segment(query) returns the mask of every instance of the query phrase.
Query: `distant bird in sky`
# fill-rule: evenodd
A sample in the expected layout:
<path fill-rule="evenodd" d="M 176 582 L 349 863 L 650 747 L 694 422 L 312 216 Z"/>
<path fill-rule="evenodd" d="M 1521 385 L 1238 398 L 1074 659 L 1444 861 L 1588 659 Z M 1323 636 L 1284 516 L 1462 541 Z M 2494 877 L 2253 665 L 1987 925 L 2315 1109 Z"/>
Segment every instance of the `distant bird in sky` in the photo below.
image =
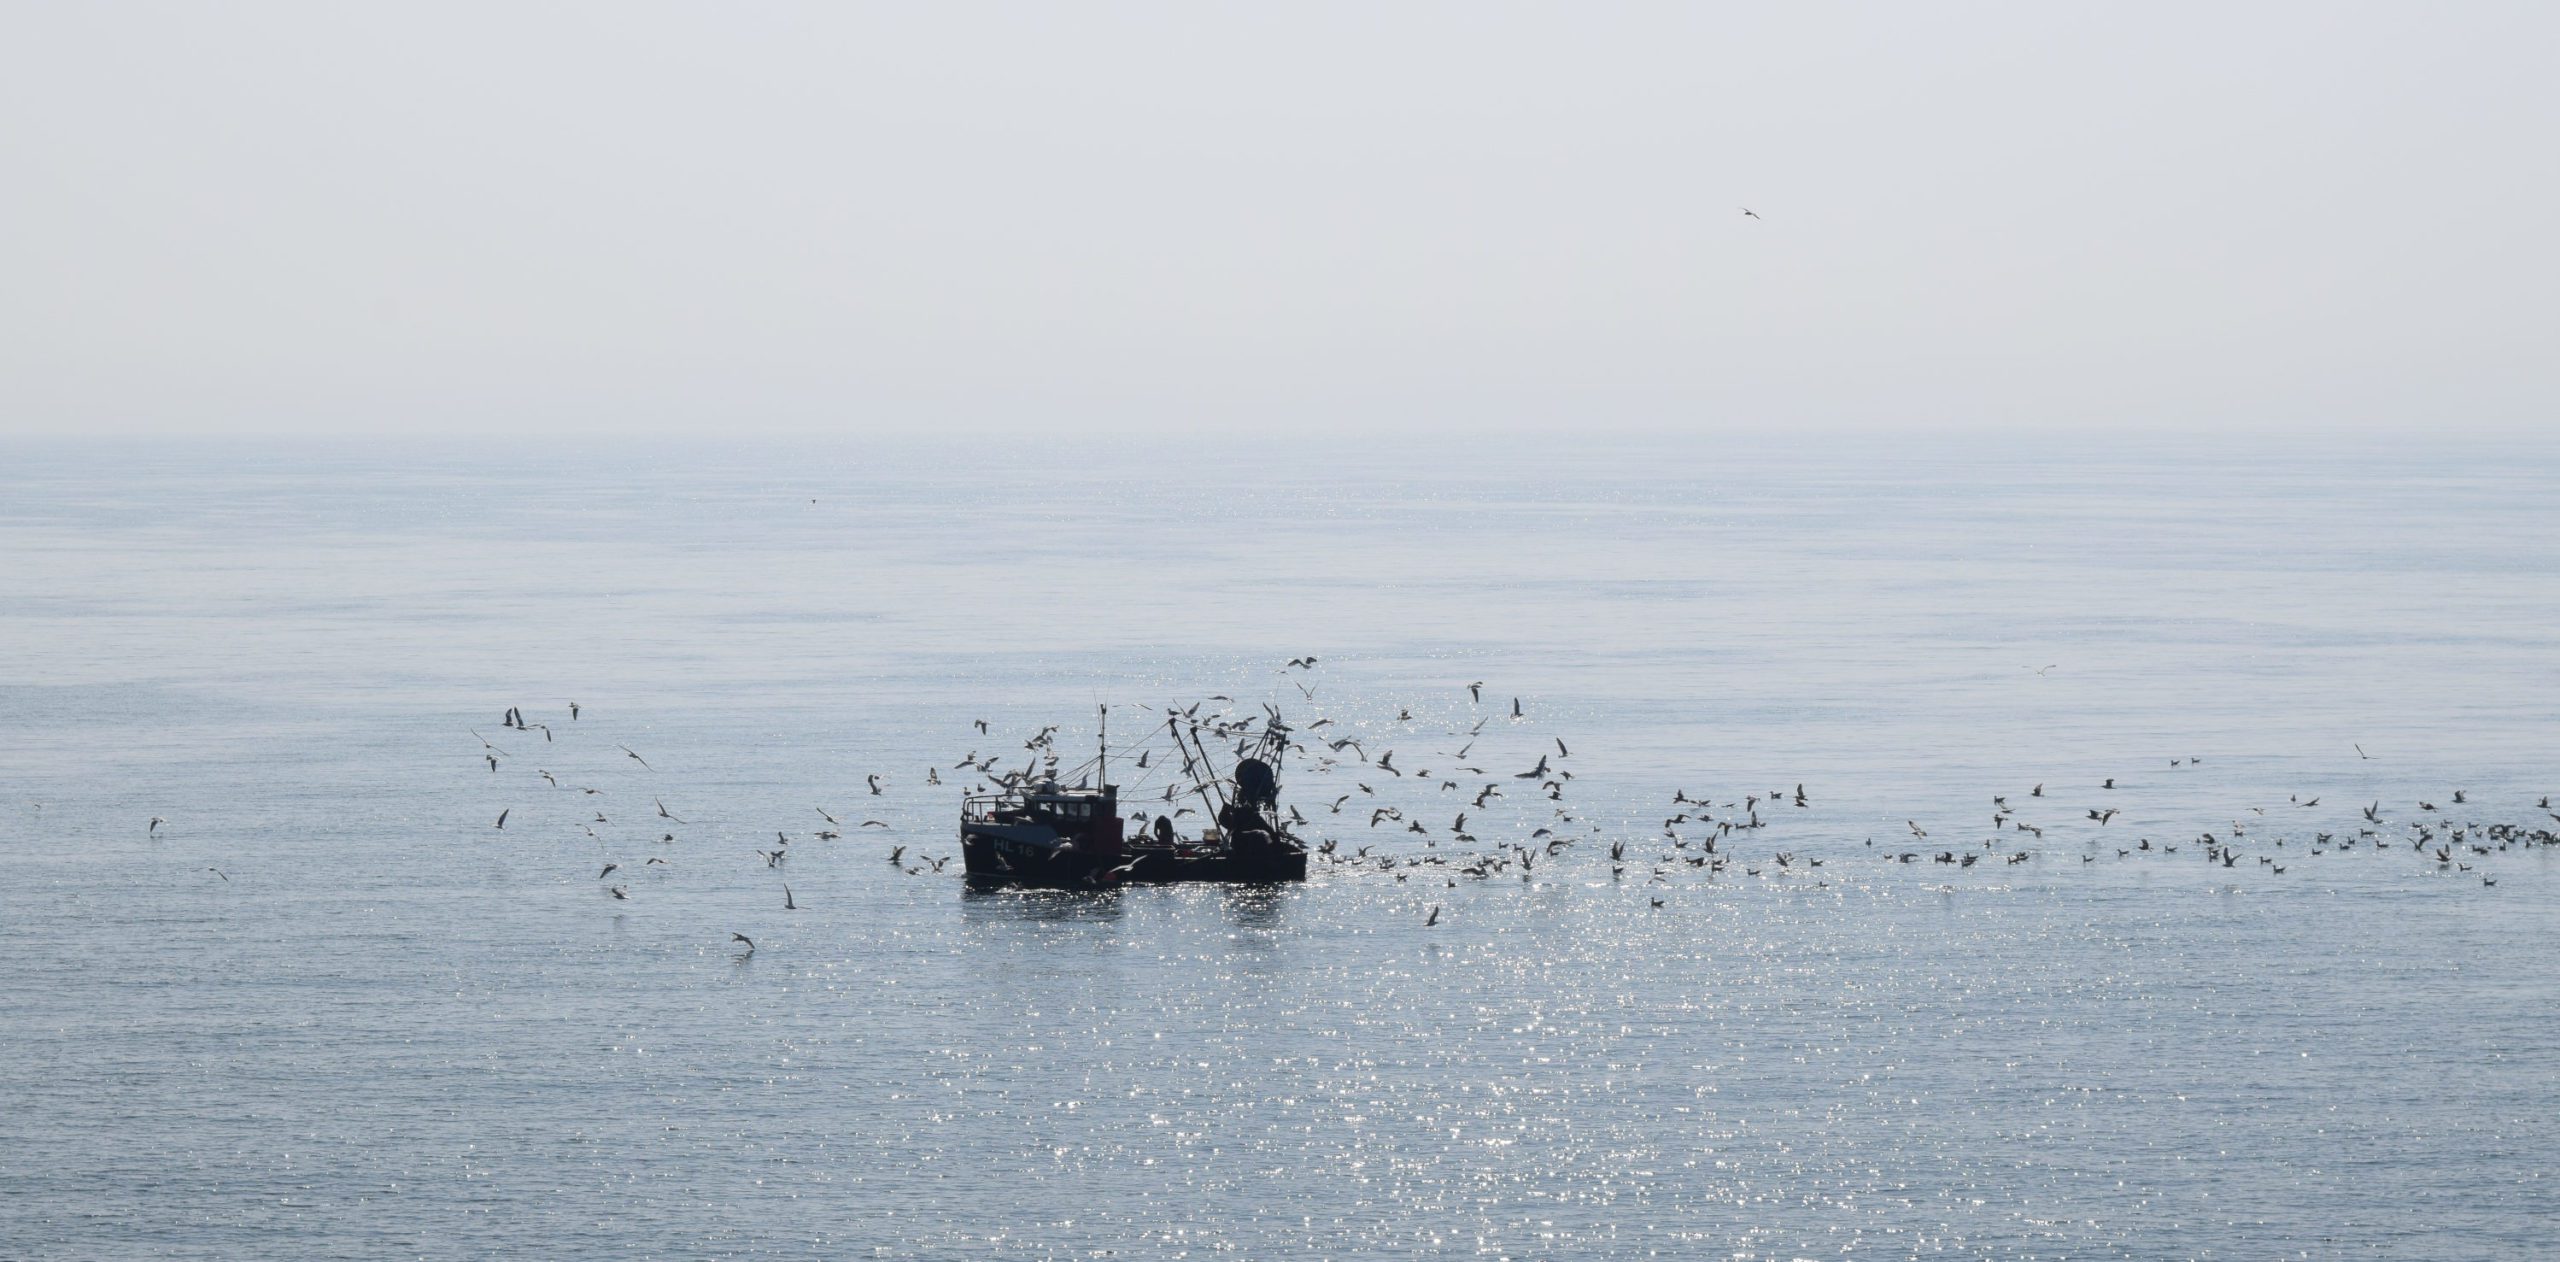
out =
<path fill-rule="evenodd" d="M 616 748 L 620 749 L 633 760 L 640 762 L 644 768 L 654 770 L 646 760 L 626 746 L 617 744 Z"/>
<path fill-rule="evenodd" d="M 1438 905 L 1434 905 L 1430 910 L 1425 922 L 1426 928 L 1436 925 L 1441 909 Z"/>
<path fill-rule="evenodd" d="M 228 884 L 229 878 L 221 869 L 214 867 L 208 867 L 207 871 L 211 872 L 219 877 Z"/>
<path fill-rule="evenodd" d="M 744 943 L 747 949 L 747 953 L 753 953 L 756 949 L 754 941 L 745 935 L 733 932 L 731 937 L 734 942 Z"/>
<path fill-rule="evenodd" d="M 577 701 L 571 700 L 568 704 L 573 721 L 577 720 L 579 716 L 581 708 Z"/>
<path fill-rule="evenodd" d="M 147 835 L 155 836 L 159 828 L 165 824 L 165 819 L 155 815 L 148 822 Z"/>
<path fill-rule="evenodd" d="M 503 830 L 508 816 L 512 808 L 502 810 L 501 814 L 497 818 L 494 827 L 498 830 Z"/>
<path fill-rule="evenodd" d="M 785 906 L 786 910 L 798 910 L 798 908 L 792 894 L 790 887 L 786 884 L 785 889 Z"/>
<path fill-rule="evenodd" d="M 1741 214 L 1756 219 L 1762 218 L 1756 212 L 1746 207 L 1740 208 Z"/>

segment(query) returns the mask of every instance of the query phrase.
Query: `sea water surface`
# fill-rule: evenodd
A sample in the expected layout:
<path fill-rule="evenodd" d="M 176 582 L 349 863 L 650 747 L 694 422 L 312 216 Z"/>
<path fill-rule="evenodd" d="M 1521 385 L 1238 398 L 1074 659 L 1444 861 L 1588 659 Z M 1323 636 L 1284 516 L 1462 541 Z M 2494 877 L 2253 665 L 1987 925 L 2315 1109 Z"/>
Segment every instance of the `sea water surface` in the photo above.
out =
<path fill-rule="evenodd" d="M 2546 442 L 2324 446 L 1652 441 L 1034 443 L 957 437 L 937 443 L 772 447 L 6 447 L 0 505 L 0 1257 L 2525 1258 L 2549 1256 L 2560 1155 L 2560 881 L 2552 852 L 2489 827 L 2545 828 L 2560 771 L 2560 448 Z M 1281 714 L 1303 734 L 1283 791 L 1339 856 L 1300 888 L 972 894 L 946 869 L 968 755 L 1020 766 L 1044 726 L 1071 769 L 1110 704 L 1115 781 L 1162 810 L 1163 763 L 1134 764 L 1168 705 Z M 1698 868 L 1705 797 L 1730 868 Z M 1478 878 L 1458 869 L 1515 845 L 1537 856 Z"/>

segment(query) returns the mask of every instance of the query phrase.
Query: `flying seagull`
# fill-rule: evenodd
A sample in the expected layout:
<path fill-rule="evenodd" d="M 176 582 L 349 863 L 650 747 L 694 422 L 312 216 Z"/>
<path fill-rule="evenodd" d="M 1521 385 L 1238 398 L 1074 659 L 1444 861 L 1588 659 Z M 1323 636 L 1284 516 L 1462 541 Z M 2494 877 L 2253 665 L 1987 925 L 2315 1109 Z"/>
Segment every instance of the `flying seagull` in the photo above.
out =
<path fill-rule="evenodd" d="M 639 755 L 625 746 L 617 744 L 617 748 L 622 750 L 630 758 L 641 763 L 644 768 L 655 770 Z"/>

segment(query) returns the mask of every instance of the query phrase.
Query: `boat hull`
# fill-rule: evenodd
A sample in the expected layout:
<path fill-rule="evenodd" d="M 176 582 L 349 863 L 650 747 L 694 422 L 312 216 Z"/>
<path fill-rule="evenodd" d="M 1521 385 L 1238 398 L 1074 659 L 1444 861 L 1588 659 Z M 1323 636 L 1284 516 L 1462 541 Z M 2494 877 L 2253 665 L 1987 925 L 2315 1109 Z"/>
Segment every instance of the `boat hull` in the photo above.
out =
<path fill-rule="evenodd" d="M 1024 837 L 971 829 L 962 834 L 962 851 L 966 875 L 973 885 L 1076 889 L 1197 882 L 1243 884 L 1303 882 L 1308 872 L 1305 850 L 1287 841 L 1216 848 L 1129 846 L 1117 855 L 1097 856 L 1071 846 L 1043 845 Z"/>

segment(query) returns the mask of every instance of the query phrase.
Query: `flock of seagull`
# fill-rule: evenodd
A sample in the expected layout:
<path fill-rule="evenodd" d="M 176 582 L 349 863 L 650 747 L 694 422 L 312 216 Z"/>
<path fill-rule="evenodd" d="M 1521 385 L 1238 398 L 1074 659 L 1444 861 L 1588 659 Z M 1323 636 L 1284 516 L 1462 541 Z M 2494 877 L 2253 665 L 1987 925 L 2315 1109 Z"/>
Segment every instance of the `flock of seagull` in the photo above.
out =
<path fill-rule="evenodd" d="M 1884 863 L 1945 865 L 1962 871 L 1992 859 L 2007 867 L 2045 859 L 2047 829 L 2078 826 L 2081 864 L 2144 859 L 2190 854 L 2219 869 L 2251 868 L 2282 877 L 2303 861 L 2355 852 L 2403 850 L 2439 874 L 2477 876 L 2483 887 L 2495 887 L 2498 879 L 2473 861 L 2513 850 L 2560 846 L 2560 832 L 2550 826 L 2488 819 L 2464 789 L 2399 810 L 2374 799 L 2351 825 L 2300 814 L 2321 807 L 2321 797 L 2289 794 L 2283 807 L 2249 806 L 2220 827 L 2158 840 L 2147 834 L 2118 841 L 2119 777 L 2108 776 L 2089 789 L 2098 804 L 2061 807 L 2042 782 L 2015 794 L 1989 794 L 1987 834 L 1931 844 L 1931 828 L 1910 817 L 1879 854 Z M 1801 877 L 1827 888 L 1826 859 L 1772 844 L 1751 845 L 1778 813 L 1809 809 L 1813 800 L 1802 783 L 1732 796 L 1673 790 L 1658 829 L 1634 840 L 1631 828 L 1593 824 L 1563 803 L 1572 774 L 1553 766 L 1543 751 L 1536 764 L 1508 778 L 1535 781 L 1538 795 L 1554 805 L 1528 836 L 1468 854 L 1436 851 L 1437 838 L 1417 820 L 1404 830 L 1425 836 L 1423 853 L 1374 842 L 1346 851 L 1332 839 L 1316 846 L 1316 857 L 1354 870 L 1390 873 L 1401 883 L 1427 871 L 1453 889 L 1460 877 L 1482 880 L 1513 873 L 1524 879 L 1577 844 L 1607 842 L 1609 879 L 1621 882 L 1637 871 L 1649 890 L 1685 876 Z M 1372 758 L 1358 741 L 1336 739 L 1325 746 L 1344 761 L 1319 760 L 1320 773 L 1344 765 L 1398 774 L 1390 749 Z M 1364 804 L 1369 829 L 1407 820 L 1405 806 Z M 1503 791 L 1501 779 L 1481 781 L 1468 804 L 1479 809 Z M 1474 843 L 1468 812 L 1461 810 L 1442 835 Z M 1442 735 L 1470 741 L 1485 730 L 1481 721 Z M 2547 794 L 2533 805 L 2552 826 L 2560 823 Z M 2167 759 L 2172 772 L 2203 766 L 2200 756 Z M 1439 923 L 1443 909 L 1435 903 L 1423 914 L 1426 927 Z M 1439 791 L 1465 791 L 1467 784 L 1443 778 Z M 1472 743 L 1436 757 L 1467 758 Z M 1554 740 L 1554 758 L 1570 756 L 1566 743 Z M 1352 798 L 1343 794 L 1329 805 L 1338 814 Z M 1525 717 L 1516 698 L 1509 713 L 1515 722 Z M 1360 794 L 1375 795 L 1366 779 L 1355 781 Z M 1648 894 L 1651 908 L 1665 907 L 1665 897 Z M 1860 850 L 1879 850 L 1876 838 L 1867 837 Z M 1480 701 L 1480 684 L 1470 684 L 1470 702 Z M 1481 776 L 1481 767 L 1460 766 L 1458 771 Z M 2297 827 L 2305 817 L 2327 826 Z"/>
<path fill-rule="evenodd" d="M 2111 848 L 2117 861 L 2192 853 L 2217 868 L 2237 869 L 2245 858 L 2272 876 L 2284 876 L 2299 862 L 2350 852 L 2403 850 L 2441 874 L 2473 874 L 2476 860 L 2509 850 L 2560 845 L 2553 827 L 2488 819 L 2463 789 L 2398 810 L 2374 799 L 2352 824 L 2299 814 L 2320 808 L 2321 797 L 2289 794 L 2284 807 L 2248 806 L 2222 826 L 2159 841 L 2145 834 L 2118 844 L 2119 777 L 2104 776 L 2094 785 L 2095 804 L 2061 808 L 2042 782 L 2015 794 L 1989 794 L 1987 836 L 1929 846 L 1930 829 L 1911 817 L 1902 821 L 1909 840 L 1883 848 L 1883 862 L 1972 868 L 1990 858 L 2011 867 L 2044 859 L 2047 829 L 2079 826 L 2083 865 L 2101 862 Z M 1461 810 L 1438 836 L 1396 802 L 1363 802 L 1368 829 L 1403 822 L 1405 832 L 1423 835 L 1423 852 L 1375 841 L 1347 851 L 1334 839 L 1317 844 L 1316 857 L 1355 870 L 1391 873 L 1401 883 L 1426 870 L 1453 888 L 1459 876 L 1480 880 L 1515 872 L 1524 879 L 1577 844 L 1607 842 L 1609 877 L 1621 881 L 1640 868 L 1645 886 L 1664 886 L 1680 876 L 1809 877 L 1817 888 L 1827 886 L 1826 859 L 1767 844 L 1745 858 L 1741 849 L 1772 824 L 1771 814 L 1809 809 L 1813 802 L 1804 784 L 1724 796 L 1673 789 L 1658 829 L 1637 837 L 1630 825 L 1604 826 L 1579 816 L 1564 800 L 1573 777 L 1542 751 L 1535 764 L 1506 777 L 1536 782 L 1535 797 L 1549 803 L 1547 818 L 1513 822 L 1527 834 L 1473 854 L 1439 851 L 1437 836 L 1474 844 L 1469 812 Z M 1325 740 L 1315 771 L 1381 771 L 1404 781 L 1390 748 L 1373 757 L 1358 739 Z M 1461 764 L 1451 779 L 1420 771 L 1414 780 L 1463 793 L 1477 810 L 1503 794 L 1503 776 Z M 1464 763 L 1486 726 L 1480 718 L 1464 728 L 1443 728 L 1437 735 L 1463 744 L 1431 756 Z M 2202 767 L 2201 756 L 2168 758 L 2172 773 Z M 2551 824 L 2560 825 L 2547 794 L 2533 805 Z M 1469 705 L 1480 708 L 1482 682 L 1467 684 Z M 1377 797 L 1369 777 L 1354 780 L 1360 796 Z M 1555 761 L 1571 756 L 1565 741 L 1552 737 Z M 1516 697 L 1508 711 L 1514 724 L 1527 717 Z M 1335 796 L 1327 809 L 1339 814 L 1353 798 Z M 1427 909 L 1424 924 L 1437 924 L 1443 908 Z M 2496 887 L 2496 875 L 2478 871 L 2483 887 Z M 1291 660 L 1289 668 L 1313 668 L 1309 658 Z M 2327 826 L 2296 827 L 2305 818 Z M 1878 848 L 1871 836 L 1860 849 Z"/>
<path fill-rule="evenodd" d="M 1193 815 L 1192 761 L 1165 727 L 1245 753 L 1276 735 L 1296 761 L 1285 779 L 1333 784 L 1286 813 L 1291 828 L 1311 843 L 1311 858 L 1346 875 L 1379 874 L 1401 883 L 1434 876 L 1446 887 L 1510 876 L 1528 880 L 1579 846 L 1606 850 L 1609 881 L 1637 881 L 1654 909 L 1666 906 L 1660 890 L 1684 878 L 1800 878 L 1826 888 L 1843 857 L 1758 840 L 1814 803 L 1804 783 L 1744 793 L 1670 792 L 1658 825 L 1594 820 L 1570 799 L 1572 747 L 1563 737 L 1537 733 L 1521 698 L 1486 705 L 1483 680 L 1464 684 L 1465 710 L 1421 719 L 1403 705 L 1388 719 L 1291 721 L 1272 703 L 1243 713 L 1230 695 L 1167 709 L 1142 739 L 1078 766 L 1062 766 L 1059 725 L 1041 727 L 1012 756 L 980 752 L 994 732 L 987 720 L 972 721 L 981 743 L 947 768 L 929 765 L 918 780 L 945 795 L 1004 793 L 1078 774 L 1117 773 L 1133 836 L 1147 833 L 1152 810 L 1178 831 Z M 2087 789 L 2091 803 L 2063 806 L 2044 784 L 1987 798 L 1988 834 L 1909 818 L 1887 844 L 1863 841 L 1884 863 L 1969 869 L 1989 860 L 2011 867 L 2043 860 L 2048 828 L 2077 827 L 2083 864 L 2192 855 L 2207 865 L 2285 875 L 2301 862 L 2362 850 L 2399 851 L 2448 874 L 2473 874 L 2478 859 L 2510 849 L 2560 845 L 2553 827 L 2484 820 L 2464 790 L 2404 811 L 2373 801 L 2355 824 L 2303 829 L 2292 825 L 2322 800 L 2291 794 L 2283 807 L 2251 807 L 2225 825 L 2174 838 L 2120 837 L 2118 777 L 2104 777 Z M 850 831 L 881 830 L 892 870 L 906 876 L 949 874 L 954 856 L 924 854 L 890 818 L 862 817 L 851 827 L 823 804 L 805 840 L 836 841 Z M 612 845 L 609 791 L 535 770 L 547 790 L 608 800 L 584 805 L 578 826 L 591 839 Z M 595 877 L 611 900 L 630 899 L 629 872 L 671 864 L 655 854 L 637 863 L 605 860 Z M 563 731 L 509 706 L 499 720 L 514 741 L 556 746 Z M 687 821 L 653 791 L 642 820 L 661 845 L 675 843 Z M 751 853 L 767 869 L 784 871 L 801 839 L 783 826 Z M 1308 655 L 1278 668 L 1306 702 L 1318 659 Z M 498 775 L 519 756 L 474 730 L 488 773 Z M 875 771 L 862 777 L 866 797 L 894 803 L 899 777 Z M 652 776 L 657 770 L 641 752 L 611 741 L 621 758 Z M 804 909 L 788 881 L 779 883 L 783 911 Z M 1440 925 L 1445 908 L 1435 902 L 1422 914 L 1425 927 Z M 579 730 L 583 706 L 570 701 L 565 728 Z M 2198 768 L 2202 758 L 2170 758 L 2171 770 Z M 516 807 L 506 806 L 491 825 L 503 832 Z M 2546 796 L 2537 805 L 2554 826 L 2560 823 Z M 753 938 L 733 932 L 733 943 L 753 952 Z M 2495 887 L 2495 874 L 2478 871 L 2482 886 Z"/>

